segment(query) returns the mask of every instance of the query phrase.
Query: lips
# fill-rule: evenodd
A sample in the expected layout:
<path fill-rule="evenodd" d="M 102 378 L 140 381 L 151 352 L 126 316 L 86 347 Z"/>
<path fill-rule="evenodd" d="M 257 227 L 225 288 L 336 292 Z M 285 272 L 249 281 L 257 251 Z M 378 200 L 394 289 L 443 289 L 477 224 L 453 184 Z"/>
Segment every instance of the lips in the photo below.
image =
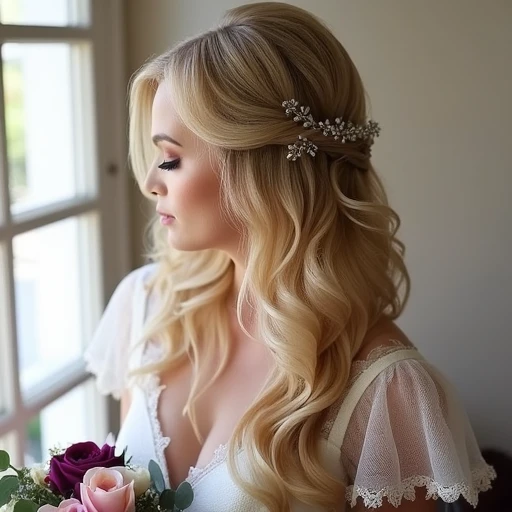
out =
<path fill-rule="evenodd" d="M 174 216 L 168 213 L 161 211 L 157 210 L 157 212 L 160 216 L 165 217 L 171 218 L 175 218 Z"/>

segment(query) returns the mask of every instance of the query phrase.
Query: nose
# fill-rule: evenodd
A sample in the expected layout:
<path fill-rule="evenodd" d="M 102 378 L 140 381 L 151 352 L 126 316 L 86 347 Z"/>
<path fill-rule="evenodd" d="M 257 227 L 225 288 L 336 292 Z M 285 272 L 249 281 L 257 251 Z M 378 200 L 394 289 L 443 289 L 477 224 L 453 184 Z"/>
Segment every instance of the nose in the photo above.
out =
<path fill-rule="evenodd" d="M 144 184 L 145 191 L 153 195 L 163 196 L 167 194 L 167 189 L 164 182 L 161 178 L 156 166 L 152 166 L 146 177 Z"/>

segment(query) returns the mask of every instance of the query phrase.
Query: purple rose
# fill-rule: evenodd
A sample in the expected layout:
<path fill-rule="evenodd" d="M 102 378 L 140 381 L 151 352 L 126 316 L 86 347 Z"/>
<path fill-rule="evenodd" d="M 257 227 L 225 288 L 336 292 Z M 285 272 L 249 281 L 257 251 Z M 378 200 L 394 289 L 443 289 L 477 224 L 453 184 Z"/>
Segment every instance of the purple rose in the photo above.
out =
<path fill-rule="evenodd" d="M 71 445 L 64 453 L 53 457 L 50 462 L 50 469 L 46 480 L 52 491 L 68 498 L 73 494 L 75 498 L 80 499 L 80 485 L 86 472 L 90 469 L 97 467 L 101 467 L 108 468 L 116 466 L 124 466 L 124 452 L 119 456 L 115 456 L 115 446 L 104 444 L 101 450 L 94 442 L 84 442 Z"/>

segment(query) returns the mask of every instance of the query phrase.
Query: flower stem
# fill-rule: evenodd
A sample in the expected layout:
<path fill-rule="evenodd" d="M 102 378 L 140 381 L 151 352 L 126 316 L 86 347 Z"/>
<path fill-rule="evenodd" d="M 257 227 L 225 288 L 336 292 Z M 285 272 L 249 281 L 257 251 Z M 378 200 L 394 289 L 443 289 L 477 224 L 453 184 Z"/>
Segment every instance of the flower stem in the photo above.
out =
<path fill-rule="evenodd" d="M 13 466 L 9 464 L 9 468 L 10 468 L 15 471 L 18 476 L 21 476 L 21 471 L 17 469 Z"/>

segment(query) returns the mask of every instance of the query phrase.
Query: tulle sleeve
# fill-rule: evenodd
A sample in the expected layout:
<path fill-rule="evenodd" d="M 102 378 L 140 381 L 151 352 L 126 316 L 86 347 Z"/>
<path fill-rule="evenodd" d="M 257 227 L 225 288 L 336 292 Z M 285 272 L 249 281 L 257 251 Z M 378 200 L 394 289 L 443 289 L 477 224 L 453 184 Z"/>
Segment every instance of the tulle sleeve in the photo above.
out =
<path fill-rule="evenodd" d="M 95 375 L 98 390 L 103 394 L 110 394 L 118 400 L 127 386 L 128 364 L 133 314 L 133 301 L 137 280 L 141 278 L 141 269 L 137 269 L 126 276 L 119 284 L 111 297 L 109 302 L 97 327 L 94 335 L 84 354 L 87 371 Z"/>
<path fill-rule="evenodd" d="M 367 508 L 377 508 L 383 505 L 384 498 L 397 508 L 403 499 L 415 500 L 415 487 L 426 487 L 427 498 L 439 498 L 446 502 L 454 502 L 462 495 L 471 505 L 476 506 L 479 492 L 490 489 L 490 482 L 496 475 L 494 469 L 485 463 L 466 414 L 453 388 L 437 369 L 424 360 L 413 360 L 399 361 L 382 372 L 367 388 L 352 415 L 342 446 L 342 462 L 349 481 L 347 489 L 347 499 L 353 508 L 359 496 Z"/>

